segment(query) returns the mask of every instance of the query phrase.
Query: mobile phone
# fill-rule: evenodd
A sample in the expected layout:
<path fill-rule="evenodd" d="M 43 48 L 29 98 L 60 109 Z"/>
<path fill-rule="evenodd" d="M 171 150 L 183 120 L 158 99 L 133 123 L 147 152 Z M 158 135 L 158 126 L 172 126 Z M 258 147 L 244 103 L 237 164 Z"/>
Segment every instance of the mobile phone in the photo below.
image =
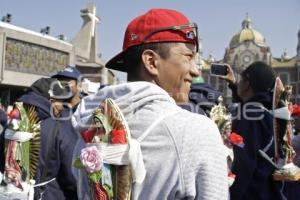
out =
<path fill-rule="evenodd" d="M 210 70 L 210 74 L 213 76 L 226 76 L 228 73 L 228 68 L 226 64 L 212 63 L 211 66 Z"/>

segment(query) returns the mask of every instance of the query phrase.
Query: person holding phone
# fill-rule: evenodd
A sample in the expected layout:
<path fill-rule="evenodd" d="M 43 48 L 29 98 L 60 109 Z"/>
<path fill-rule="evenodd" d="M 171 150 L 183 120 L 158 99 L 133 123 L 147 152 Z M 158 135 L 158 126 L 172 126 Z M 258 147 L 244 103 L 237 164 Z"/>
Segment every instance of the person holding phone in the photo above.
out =
<path fill-rule="evenodd" d="M 210 71 L 210 75 L 213 76 L 226 76 L 228 74 L 229 70 L 228 65 L 226 64 L 216 63 L 212 63 L 211 66 Z"/>
<path fill-rule="evenodd" d="M 210 74 L 211 76 L 215 76 L 220 78 L 226 80 L 228 84 L 228 86 L 232 91 L 232 102 L 242 102 L 242 101 L 238 95 L 237 92 L 237 85 L 236 78 L 234 74 L 233 70 L 229 64 L 225 63 L 221 64 L 217 63 L 212 63 L 211 65 Z"/>
<path fill-rule="evenodd" d="M 220 76 L 220 78 L 225 79 L 228 83 L 233 92 L 233 99 L 241 104 L 240 109 L 241 115 L 236 117 L 232 124 L 232 131 L 242 136 L 245 144 L 244 149 L 234 145 L 233 149 L 235 158 L 232 165 L 232 172 L 237 175 L 235 181 L 230 188 L 230 196 L 232 200 L 246 199 L 264 200 L 273 199 L 271 200 L 285 199 L 280 188 L 280 184 L 272 180 L 272 174 L 275 169 L 273 165 L 259 154 L 259 150 L 265 150 L 265 152 L 270 158 L 274 157 L 274 142 L 272 141 L 273 133 L 273 117 L 267 110 L 272 110 L 272 91 L 276 78 L 275 73 L 271 67 L 262 62 L 254 62 L 241 73 L 241 80 L 237 83 L 232 69 L 228 64 L 228 74 L 224 76 Z"/>

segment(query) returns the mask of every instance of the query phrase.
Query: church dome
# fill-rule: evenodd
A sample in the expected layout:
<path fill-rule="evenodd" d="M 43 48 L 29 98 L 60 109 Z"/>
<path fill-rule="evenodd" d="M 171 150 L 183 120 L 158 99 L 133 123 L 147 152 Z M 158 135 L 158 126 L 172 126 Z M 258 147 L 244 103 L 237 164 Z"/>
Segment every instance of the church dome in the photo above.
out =
<path fill-rule="evenodd" d="M 242 30 L 235 34 L 232 38 L 230 42 L 230 48 L 233 48 L 237 46 L 245 41 L 252 41 L 256 44 L 262 46 L 266 46 L 265 39 L 263 35 L 257 31 L 252 28 L 252 24 L 251 19 L 247 16 L 245 20 L 243 20 L 242 25 Z"/>

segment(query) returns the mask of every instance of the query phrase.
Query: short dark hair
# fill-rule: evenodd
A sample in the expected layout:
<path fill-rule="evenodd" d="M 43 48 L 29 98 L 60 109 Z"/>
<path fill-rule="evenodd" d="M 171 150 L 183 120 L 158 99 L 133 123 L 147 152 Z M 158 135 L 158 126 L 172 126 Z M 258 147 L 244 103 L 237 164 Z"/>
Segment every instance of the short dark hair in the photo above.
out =
<path fill-rule="evenodd" d="M 270 91 L 273 89 L 275 82 L 276 78 L 276 74 L 272 67 L 263 62 L 259 61 L 257 61 L 248 66 L 242 73 L 242 77 L 247 79 L 249 81 L 250 85 L 254 91 L 255 92 Z"/>
<path fill-rule="evenodd" d="M 128 78 L 129 81 L 139 79 L 139 74 L 140 68 L 142 65 L 142 54 L 146 49 L 150 49 L 154 51 L 158 54 L 164 59 L 167 59 L 170 55 L 170 48 L 176 44 L 177 43 L 171 42 L 161 42 L 159 43 L 150 43 L 137 46 L 130 47 L 127 51 L 124 61 L 124 63 Z"/>

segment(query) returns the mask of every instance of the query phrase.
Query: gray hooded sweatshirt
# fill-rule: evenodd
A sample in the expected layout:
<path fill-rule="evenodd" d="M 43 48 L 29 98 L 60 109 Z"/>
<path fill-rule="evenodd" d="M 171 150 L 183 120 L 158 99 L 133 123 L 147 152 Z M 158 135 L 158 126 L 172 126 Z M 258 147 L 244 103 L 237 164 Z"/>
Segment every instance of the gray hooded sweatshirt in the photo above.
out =
<path fill-rule="evenodd" d="M 88 122 L 94 109 L 106 98 L 113 98 L 120 108 L 128 122 L 132 138 L 139 138 L 160 116 L 165 116 L 140 143 L 144 163 L 146 171 L 146 177 L 142 183 L 133 183 L 132 199 L 148 200 L 183 199 L 198 199 L 215 200 L 228 199 L 228 192 L 227 169 L 225 154 L 223 152 L 223 144 L 217 126 L 207 117 L 189 112 L 178 107 L 175 102 L 168 94 L 168 93 L 156 85 L 148 82 L 134 82 L 105 87 L 93 96 L 89 96 L 84 98 L 73 116 L 72 122 L 78 133 L 83 129 L 83 125 Z M 73 155 L 79 155 L 79 151 L 82 146 L 82 140 L 79 140 L 77 149 Z M 79 191 L 79 196 L 85 196 L 83 191 Z"/>

